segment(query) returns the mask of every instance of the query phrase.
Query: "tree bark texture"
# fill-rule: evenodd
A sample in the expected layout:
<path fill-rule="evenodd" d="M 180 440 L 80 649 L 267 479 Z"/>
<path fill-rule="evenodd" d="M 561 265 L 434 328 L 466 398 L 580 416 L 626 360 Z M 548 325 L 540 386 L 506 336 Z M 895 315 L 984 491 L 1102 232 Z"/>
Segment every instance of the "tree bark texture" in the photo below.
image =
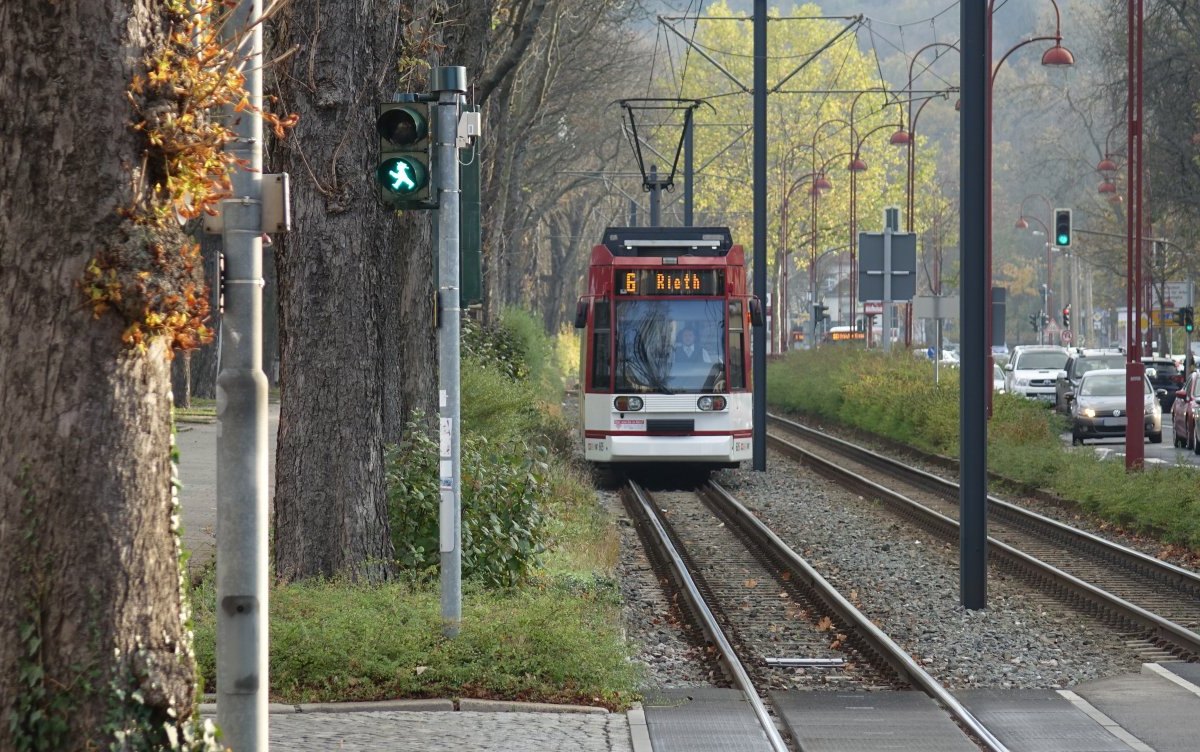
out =
<path fill-rule="evenodd" d="M 276 26 L 273 57 L 295 47 L 296 53 L 267 74 L 282 111 L 299 113 L 299 125 L 273 150 L 273 168 L 292 174 L 293 232 L 282 241 L 276 256 L 279 281 L 281 400 L 274 507 L 276 573 L 283 579 L 336 575 L 375 581 L 389 577 L 393 552 L 388 526 L 384 460 L 385 444 L 399 441 L 405 420 L 417 408 L 432 417 L 437 405 L 436 333 L 432 323 L 435 260 L 430 212 L 393 212 L 378 205 L 374 175 L 378 151 L 374 107 L 400 91 L 428 91 L 428 68 L 407 61 L 440 58 L 448 65 L 481 58 L 487 17 L 475 6 L 461 17 L 447 17 L 445 4 L 428 1 L 375 0 L 350 6 L 298 0 L 289 4 Z"/>
<path fill-rule="evenodd" d="M 13 0 L 0 4 L 0 229 L 0 461 L 0 669 L 0 750 L 31 742 L 43 749 L 108 748 L 116 729 L 128 726 L 153 749 L 166 746 L 164 728 L 191 714 L 194 670 L 185 628 L 171 486 L 168 358 L 161 341 L 140 352 L 126 349 L 119 338 L 124 325 L 112 312 L 94 321 L 78 284 L 95 250 L 121 232 L 117 208 L 130 205 L 142 149 L 125 92 L 148 47 L 165 39 L 166 25 L 157 5 L 124 0 L 48 3 L 35 0 Z M 144 706 L 130 699 L 140 691 Z"/>

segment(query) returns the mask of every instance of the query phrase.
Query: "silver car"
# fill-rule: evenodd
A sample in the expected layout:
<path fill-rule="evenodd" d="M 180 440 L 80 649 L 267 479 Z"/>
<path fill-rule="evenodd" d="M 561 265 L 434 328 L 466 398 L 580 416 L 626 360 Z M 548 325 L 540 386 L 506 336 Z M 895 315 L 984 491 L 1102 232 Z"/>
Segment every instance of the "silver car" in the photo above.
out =
<path fill-rule="evenodd" d="M 1119 438 L 1124 436 L 1128 420 L 1126 413 L 1126 387 L 1125 368 L 1095 370 L 1084 373 L 1081 377 L 1076 391 L 1066 393 L 1070 406 L 1072 445 L 1079 445 L 1089 438 Z M 1145 436 L 1153 443 L 1162 443 L 1162 409 L 1156 394 L 1148 379 L 1143 376 Z"/>

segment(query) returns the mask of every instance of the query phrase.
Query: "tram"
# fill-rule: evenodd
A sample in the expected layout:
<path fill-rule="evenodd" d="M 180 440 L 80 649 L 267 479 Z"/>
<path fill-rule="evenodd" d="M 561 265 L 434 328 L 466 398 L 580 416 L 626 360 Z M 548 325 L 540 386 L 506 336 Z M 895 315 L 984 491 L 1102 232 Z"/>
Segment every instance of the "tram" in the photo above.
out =
<path fill-rule="evenodd" d="M 581 348 L 581 432 L 586 459 L 604 471 L 638 463 L 694 463 L 710 467 L 733 467 L 752 457 L 751 327 L 763 324 L 760 302 L 748 293 L 744 251 L 725 227 L 606 228 L 602 241 L 592 249 L 586 292 L 579 300 L 574 325 L 584 333 Z"/>

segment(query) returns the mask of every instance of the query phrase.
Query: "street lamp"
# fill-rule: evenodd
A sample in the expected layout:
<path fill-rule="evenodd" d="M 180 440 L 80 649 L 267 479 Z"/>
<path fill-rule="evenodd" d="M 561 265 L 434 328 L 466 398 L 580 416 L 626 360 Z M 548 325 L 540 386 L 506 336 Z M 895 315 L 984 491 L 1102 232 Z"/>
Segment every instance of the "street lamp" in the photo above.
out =
<path fill-rule="evenodd" d="M 784 254 L 782 261 L 786 262 L 786 257 L 793 252 L 789 250 L 790 204 L 794 192 L 802 186 L 808 184 L 812 210 L 810 217 L 815 215 L 816 202 L 822 193 L 822 185 L 832 190 L 832 185 L 814 166 L 813 170 L 795 179 L 784 193 L 781 205 L 780 230 L 780 247 Z M 780 296 L 780 315 L 784 328 L 790 326 L 787 296 L 786 292 Z M 788 287 L 789 264 L 783 262 L 781 272 L 781 286 L 785 292 Z M 780 350 L 786 350 L 787 332 L 781 338 Z M 810 232 L 816 231 L 810 218 Z M 814 250 L 810 252 L 810 258 L 815 252 L 815 240 Z"/>
<path fill-rule="evenodd" d="M 1052 315 L 1053 308 L 1051 303 L 1052 295 L 1052 246 L 1050 242 L 1050 232 L 1046 223 L 1036 217 L 1021 215 L 1014 226 L 1022 230 L 1030 228 L 1027 220 L 1032 220 L 1042 227 L 1042 231 L 1046 238 L 1045 247 L 1046 251 L 1045 256 L 1046 278 L 1044 300 L 1044 312 L 1048 321 Z M 1044 341 L 1044 328 L 1040 333 L 1040 339 Z"/>
<path fill-rule="evenodd" d="M 1055 41 L 1054 46 L 1044 52 L 1040 63 L 1045 66 L 1066 66 L 1074 64 L 1073 55 L 1062 45 L 1061 16 L 1056 0 L 1049 0 L 1055 9 L 1055 34 L 1034 36 L 1015 45 L 1006 52 L 995 65 L 986 81 L 985 102 L 985 114 L 986 126 L 984 138 L 985 163 L 983 180 L 984 186 L 985 225 L 984 232 L 985 245 L 984 262 L 984 295 L 988 297 L 985 303 L 985 330 L 988 344 L 985 371 L 989 380 L 994 369 L 994 359 L 991 348 L 993 333 L 992 308 L 990 304 L 992 281 L 992 175 L 992 119 L 994 82 L 1000 67 L 1018 49 L 1038 41 Z M 992 17 L 996 9 L 996 0 L 989 0 L 987 19 L 987 59 L 991 60 L 992 28 Z M 991 416 L 992 392 L 989 384 L 985 391 L 988 415 Z"/>

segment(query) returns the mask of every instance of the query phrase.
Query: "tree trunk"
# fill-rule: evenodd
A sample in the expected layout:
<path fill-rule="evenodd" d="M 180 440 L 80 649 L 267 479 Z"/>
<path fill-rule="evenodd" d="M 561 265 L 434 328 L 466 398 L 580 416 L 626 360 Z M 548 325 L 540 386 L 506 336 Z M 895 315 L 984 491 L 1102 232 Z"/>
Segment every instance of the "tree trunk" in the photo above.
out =
<path fill-rule="evenodd" d="M 384 467 L 384 444 L 399 441 L 404 421 L 416 407 L 431 417 L 436 407 L 436 334 L 432 320 L 436 250 L 432 245 L 432 212 L 393 212 L 378 205 L 374 175 L 377 152 L 374 107 L 400 91 L 428 91 L 427 70 L 419 65 L 398 72 L 398 60 L 427 59 L 442 43 L 447 64 L 478 63 L 491 3 L 475 5 L 466 19 L 445 19 L 431 0 L 371 0 L 350 10 L 312 0 L 297 0 L 288 4 L 276 28 L 274 57 L 296 46 L 298 52 L 279 65 L 275 89 L 284 111 L 300 114 L 299 125 L 274 149 L 273 168 L 291 173 L 294 226 L 278 252 L 281 401 L 274 504 L 275 570 L 281 579 L 342 575 L 375 582 L 389 576 L 394 552 L 389 535 Z"/>
<path fill-rule="evenodd" d="M 150 340 L 141 352 L 122 345 L 123 322 L 110 312 L 94 320 L 79 286 L 88 262 L 101 246 L 122 242 L 123 222 L 116 209 L 131 206 L 143 141 L 129 126 L 133 118 L 126 92 L 149 47 L 165 39 L 168 24 L 157 4 L 116 0 L 53 3 L 13 0 L 0 7 L 0 292 L 0 592 L 0 748 L 63 749 L 108 748 L 122 729 L 147 748 L 166 748 L 168 732 L 192 713 L 194 671 L 184 619 L 171 481 L 168 353 L 162 340 Z"/>

